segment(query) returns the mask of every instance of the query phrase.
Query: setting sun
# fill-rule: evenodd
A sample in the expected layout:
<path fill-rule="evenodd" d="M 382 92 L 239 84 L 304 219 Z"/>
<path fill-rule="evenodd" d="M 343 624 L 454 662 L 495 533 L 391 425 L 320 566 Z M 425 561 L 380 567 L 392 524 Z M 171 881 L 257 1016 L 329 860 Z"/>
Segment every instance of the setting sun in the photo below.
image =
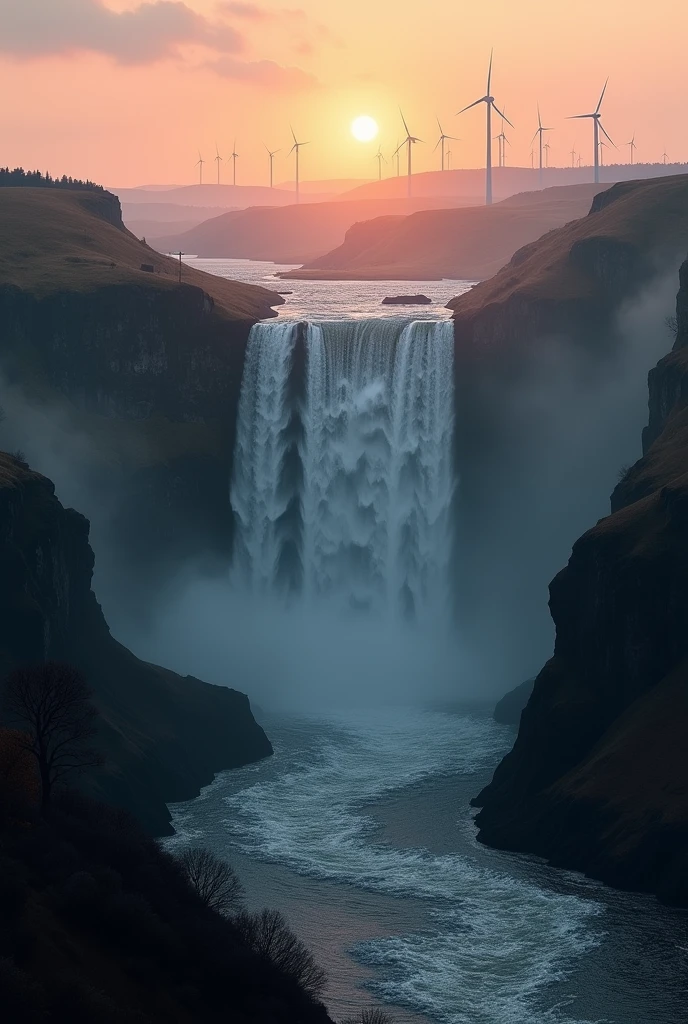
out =
<path fill-rule="evenodd" d="M 351 125 L 351 133 L 356 140 L 362 142 L 367 142 L 371 141 L 378 135 L 379 129 L 377 122 L 370 116 L 365 115 L 355 118 Z"/>

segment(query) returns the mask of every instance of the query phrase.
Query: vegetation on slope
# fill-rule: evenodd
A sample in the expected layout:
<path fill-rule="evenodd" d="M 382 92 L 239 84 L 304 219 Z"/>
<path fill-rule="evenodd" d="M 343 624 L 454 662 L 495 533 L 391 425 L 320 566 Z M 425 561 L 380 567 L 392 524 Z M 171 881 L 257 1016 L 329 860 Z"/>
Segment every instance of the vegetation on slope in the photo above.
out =
<path fill-rule="evenodd" d="M 12 286 L 40 298 L 64 291 L 86 293 L 107 287 L 127 285 L 149 290 L 170 290 L 178 288 L 179 261 L 161 255 L 136 238 L 122 225 L 119 201 L 108 192 L 63 190 L 47 188 L 8 187 L 0 190 L 0 218 L 3 228 L 0 238 L 0 287 Z M 212 299 L 217 313 L 229 319 L 257 319 L 273 315 L 272 307 L 283 300 L 275 293 L 255 286 L 229 281 L 183 265 L 182 282 L 200 289 Z M 153 267 L 153 272 L 144 270 L 144 266 Z"/>
<path fill-rule="evenodd" d="M 685 240 L 688 233 L 688 175 L 627 182 L 615 185 L 595 198 L 588 216 L 559 228 L 520 249 L 499 273 L 448 304 L 460 319 L 470 319 L 486 309 L 515 303 L 570 304 L 594 299 L 602 293 L 613 297 L 617 283 L 650 276 L 650 267 L 657 267 L 663 259 L 677 259 L 685 250 Z"/>

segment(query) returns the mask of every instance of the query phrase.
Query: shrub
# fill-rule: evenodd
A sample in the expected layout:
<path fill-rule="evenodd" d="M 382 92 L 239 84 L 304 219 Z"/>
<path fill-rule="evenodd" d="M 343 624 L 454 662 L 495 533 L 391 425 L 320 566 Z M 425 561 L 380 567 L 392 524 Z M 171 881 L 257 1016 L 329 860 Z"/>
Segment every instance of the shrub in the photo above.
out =
<path fill-rule="evenodd" d="M 393 1024 L 393 1018 L 384 1010 L 377 1007 L 365 1008 L 361 1010 L 359 1014 L 344 1019 L 340 1024 Z"/>
<path fill-rule="evenodd" d="M 326 984 L 326 974 L 316 962 L 311 952 L 289 927 L 282 914 L 274 910 L 264 909 L 261 913 L 252 914 L 245 911 L 235 917 L 234 922 L 243 940 L 254 952 L 270 961 L 284 973 L 298 983 L 307 993 L 316 998 L 320 996 Z"/>

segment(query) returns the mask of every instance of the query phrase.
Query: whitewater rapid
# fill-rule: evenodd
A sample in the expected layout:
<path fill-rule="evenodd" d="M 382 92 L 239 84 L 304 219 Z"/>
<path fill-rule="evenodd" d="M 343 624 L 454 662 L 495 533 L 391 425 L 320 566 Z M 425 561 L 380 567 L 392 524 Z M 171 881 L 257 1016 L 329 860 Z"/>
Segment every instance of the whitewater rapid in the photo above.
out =
<path fill-rule="evenodd" d="M 231 496 L 235 519 L 235 571 L 253 593 L 298 592 L 311 601 L 327 598 L 344 608 L 417 619 L 438 614 L 447 607 L 447 569 L 451 547 L 450 512 L 453 492 L 452 441 L 454 413 L 452 322 L 419 321 L 412 323 L 381 319 L 300 324 L 277 322 L 255 325 L 249 340 L 240 399 Z"/>

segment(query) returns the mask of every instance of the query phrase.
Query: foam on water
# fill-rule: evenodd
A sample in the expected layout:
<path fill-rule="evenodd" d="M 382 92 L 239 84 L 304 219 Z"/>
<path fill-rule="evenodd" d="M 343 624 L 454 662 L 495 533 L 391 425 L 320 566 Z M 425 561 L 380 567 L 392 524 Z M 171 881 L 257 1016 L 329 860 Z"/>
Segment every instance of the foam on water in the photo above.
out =
<path fill-rule="evenodd" d="M 394 712 L 336 715 L 310 722 L 303 742 L 277 745 L 275 762 L 222 777 L 215 785 L 232 788 L 226 797 L 228 815 L 221 825 L 224 843 L 250 856 L 288 866 L 298 873 L 400 898 L 425 900 L 432 924 L 416 934 L 379 938 L 358 945 L 351 953 L 378 970 L 374 990 L 384 1000 L 406 1006 L 448 1024 L 527 1024 L 573 1021 L 564 1008 L 541 1010 L 533 997 L 559 977 L 595 940 L 587 925 L 598 910 L 595 902 L 541 888 L 493 865 L 485 866 L 485 857 L 468 846 L 466 854 L 435 855 L 423 849 L 398 849 L 377 839 L 374 820 L 361 809 L 391 791 L 438 776 L 469 775 L 496 762 L 505 747 L 505 732 L 488 719 L 479 716 L 405 710 Z M 174 823 L 183 838 L 193 834 L 202 818 L 202 800 L 174 809 Z"/>

